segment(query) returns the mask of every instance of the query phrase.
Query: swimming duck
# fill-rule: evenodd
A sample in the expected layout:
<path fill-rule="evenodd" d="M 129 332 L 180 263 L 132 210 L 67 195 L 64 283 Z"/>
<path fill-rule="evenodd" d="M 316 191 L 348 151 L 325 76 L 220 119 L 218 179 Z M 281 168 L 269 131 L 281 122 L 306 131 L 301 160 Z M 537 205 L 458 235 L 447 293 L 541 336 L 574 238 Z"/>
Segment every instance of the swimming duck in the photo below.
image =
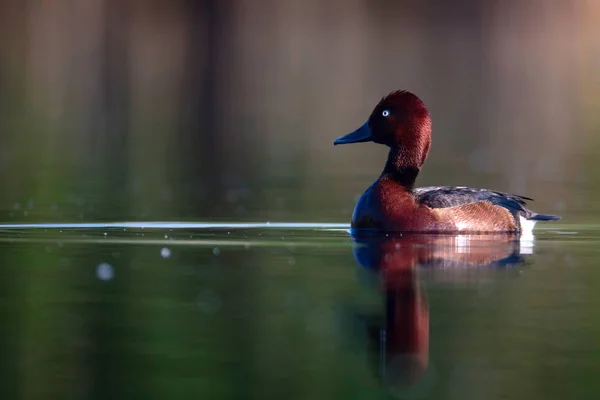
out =
<path fill-rule="evenodd" d="M 536 222 L 560 220 L 559 216 L 536 213 L 525 207 L 527 199 L 532 202 L 532 198 L 485 189 L 462 187 L 438 186 L 414 188 L 415 181 L 427 157 L 431 143 L 431 118 L 426 106 L 415 94 L 403 90 L 390 93 L 376 105 L 366 123 L 356 130 L 335 140 L 333 145 L 367 142 L 382 144 L 390 148 L 388 159 L 380 176 L 361 196 L 354 209 L 351 225 L 352 229 L 371 229 L 389 232 L 416 232 L 439 233 L 466 232 L 514 232 L 531 233 Z"/>

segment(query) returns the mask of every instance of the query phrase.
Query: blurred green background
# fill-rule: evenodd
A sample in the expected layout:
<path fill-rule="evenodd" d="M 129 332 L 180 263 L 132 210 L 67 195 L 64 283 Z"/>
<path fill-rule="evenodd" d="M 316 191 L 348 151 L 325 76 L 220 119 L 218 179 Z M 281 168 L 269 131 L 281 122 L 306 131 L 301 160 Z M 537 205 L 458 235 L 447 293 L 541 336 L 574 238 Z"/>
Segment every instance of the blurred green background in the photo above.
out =
<path fill-rule="evenodd" d="M 362 124 L 380 98 L 394 89 L 407 89 L 419 95 L 431 111 L 434 131 L 433 149 L 417 184 L 483 186 L 535 197 L 537 211 L 562 214 L 570 221 L 598 220 L 598 94 L 600 62 L 600 5 L 595 1 L 382 1 L 350 0 L 328 1 L 107 1 L 102 0 L 8 1 L 0 1 L 0 218 L 5 221 L 204 220 L 249 221 L 348 221 L 356 198 L 381 171 L 387 149 L 370 143 L 334 149 L 332 140 Z"/>
<path fill-rule="evenodd" d="M 534 197 L 534 211 L 563 215 L 561 223 L 544 225 L 578 234 L 568 236 L 542 230 L 529 264 L 517 270 L 430 271 L 422 283 L 431 310 L 430 377 L 422 395 L 431 398 L 582 398 L 598 391 L 600 273 L 597 267 L 600 214 L 600 113 L 600 2 L 592 0 L 418 1 L 344 0 L 236 0 L 0 0 L 0 223 L 123 221 L 349 222 L 356 199 L 381 172 L 387 149 L 370 143 L 333 148 L 332 140 L 362 125 L 379 99 L 393 90 L 408 89 L 422 98 L 433 116 L 433 147 L 417 184 L 485 187 Z M 66 232 L 0 231 L 0 373 L 0 398 L 388 398 L 369 362 L 364 327 L 355 325 L 354 313 L 383 313 L 377 279 L 356 266 L 346 233 L 280 231 L 151 232 L 84 229 Z"/>

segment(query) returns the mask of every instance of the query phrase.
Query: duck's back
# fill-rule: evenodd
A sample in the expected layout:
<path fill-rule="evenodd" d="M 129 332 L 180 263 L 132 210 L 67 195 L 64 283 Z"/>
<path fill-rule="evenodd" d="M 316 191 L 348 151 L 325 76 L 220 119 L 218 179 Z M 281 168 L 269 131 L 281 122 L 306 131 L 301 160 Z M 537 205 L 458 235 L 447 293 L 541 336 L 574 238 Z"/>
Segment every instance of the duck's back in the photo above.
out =
<path fill-rule="evenodd" d="M 548 221 L 561 219 L 556 215 L 538 214 L 525 207 L 528 201 L 533 201 L 533 198 L 485 189 L 462 187 L 436 186 L 426 187 L 416 188 L 412 191 L 416 199 L 421 204 L 433 208 L 445 208 L 458 207 L 480 202 L 488 202 L 495 206 L 504 208 L 512 214 L 514 218 L 522 217 L 528 220 L 541 221 Z"/>

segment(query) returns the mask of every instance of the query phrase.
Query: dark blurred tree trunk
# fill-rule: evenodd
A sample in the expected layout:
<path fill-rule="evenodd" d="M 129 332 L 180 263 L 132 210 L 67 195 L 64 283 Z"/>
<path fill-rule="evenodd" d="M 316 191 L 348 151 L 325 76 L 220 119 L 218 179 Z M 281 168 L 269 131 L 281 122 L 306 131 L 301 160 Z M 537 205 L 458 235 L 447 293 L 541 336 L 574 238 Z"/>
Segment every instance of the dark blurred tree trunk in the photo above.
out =
<path fill-rule="evenodd" d="M 102 187 L 102 197 L 105 199 L 97 214 L 109 219 L 130 213 L 137 214 L 137 210 L 125 210 L 129 205 L 128 199 L 132 196 L 128 191 L 134 183 L 130 182 L 129 149 L 131 106 L 130 56 L 128 45 L 128 27 L 132 23 L 130 7 L 127 2 L 118 2 L 107 5 L 105 10 L 102 67 L 100 73 L 101 86 L 102 90 L 99 102 L 100 111 L 94 114 L 91 120 L 97 122 L 89 128 L 93 134 L 90 139 L 93 144 L 91 158 L 95 163 L 96 171 L 107 175 L 102 177 L 104 182 L 110 182 L 110 187 Z M 130 215 L 129 218 L 136 218 L 138 215 Z"/>
<path fill-rule="evenodd" d="M 181 153 L 186 160 L 183 164 L 187 166 L 183 176 L 197 176 L 193 183 L 196 195 L 200 191 L 206 205 L 217 205 L 222 198 L 222 152 L 220 135 L 223 95 L 219 92 L 223 75 L 227 73 L 224 60 L 228 51 L 227 33 L 228 15 L 231 9 L 228 0 L 211 0 L 195 1 L 191 0 L 187 4 L 191 30 L 188 67 L 190 71 L 189 80 L 190 85 L 185 92 L 189 96 L 187 117 L 190 129 L 182 133 L 186 136 L 181 142 L 184 146 Z M 198 215 L 205 217 L 210 216 L 213 212 L 213 208 L 198 210 Z M 189 171 L 198 171 L 190 175 Z"/>

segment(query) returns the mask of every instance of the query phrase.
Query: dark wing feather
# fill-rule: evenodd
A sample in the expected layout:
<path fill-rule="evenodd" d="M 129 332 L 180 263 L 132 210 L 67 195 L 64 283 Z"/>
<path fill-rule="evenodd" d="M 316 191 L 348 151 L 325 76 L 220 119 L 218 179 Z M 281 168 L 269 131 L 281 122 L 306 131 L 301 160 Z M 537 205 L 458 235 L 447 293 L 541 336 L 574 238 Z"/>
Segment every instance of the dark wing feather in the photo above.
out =
<path fill-rule="evenodd" d="M 443 208 L 459 206 L 482 201 L 486 201 L 498 206 L 504 207 L 515 216 L 522 215 L 525 219 L 544 220 L 551 220 L 560 219 L 557 216 L 538 214 L 526 208 L 526 201 L 533 201 L 533 199 L 524 196 L 516 195 L 484 189 L 461 187 L 424 187 L 412 189 L 419 203 L 432 208 Z"/>

